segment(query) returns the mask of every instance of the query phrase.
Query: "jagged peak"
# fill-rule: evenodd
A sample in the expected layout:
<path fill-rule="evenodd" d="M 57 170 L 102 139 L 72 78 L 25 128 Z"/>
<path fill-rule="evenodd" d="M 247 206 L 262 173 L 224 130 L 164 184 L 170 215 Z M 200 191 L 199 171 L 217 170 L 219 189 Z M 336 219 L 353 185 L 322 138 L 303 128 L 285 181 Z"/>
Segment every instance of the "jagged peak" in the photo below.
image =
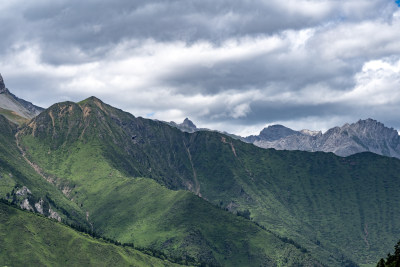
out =
<path fill-rule="evenodd" d="M 368 118 L 364 120 L 362 119 L 361 119 L 357 122 L 372 122 L 377 123 L 378 121 L 374 119 L 370 118 Z"/>
<path fill-rule="evenodd" d="M 196 126 L 190 119 L 186 118 L 185 119 L 181 125 L 196 129 L 197 128 Z"/>
<path fill-rule="evenodd" d="M 2 76 L 0 72 L 0 88 L 6 87 L 5 86 L 4 81 Z"/>
<path fill-rule="evenodd" d="M 2 76 L 0 73 L 0 94 L 4 93 L 8 93 L 9 92 L 7 88 L 6 89 L 5 84 Z"/>
<path fill-rule="evenodd" d="M 369 127 L 373 127 L 384 128 L 392 129 L 395 130 L 393 128 L 389 128 L 387 127 L 382 123 L 376 120 L 370 118 L 363 120 L 361 119 L 355 123 L 350 125 L 350 127 L 353 126 Z"/>
<path fill-rule="evenodd" d="M 380 122 L 371 118 L 366 118 L 368 119 L 360 119 L 354 124 L 380 124 Z"/>

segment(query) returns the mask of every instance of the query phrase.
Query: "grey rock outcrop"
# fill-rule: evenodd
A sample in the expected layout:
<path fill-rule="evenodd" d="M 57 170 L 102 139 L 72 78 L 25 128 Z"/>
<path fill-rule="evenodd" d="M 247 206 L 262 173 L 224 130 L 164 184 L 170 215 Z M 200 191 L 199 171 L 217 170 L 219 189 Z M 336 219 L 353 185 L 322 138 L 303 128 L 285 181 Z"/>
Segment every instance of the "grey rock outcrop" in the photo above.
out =
<path fill-rule="evenodd" d="M 30 190 L 25 186 L 22 187 L 22 188 L 16 191 L 16 195 L 19 196 L 27 196 L 29 193 L 29 195 L 32 194 Z"/>
<path fill-rule="evenodd" d="M 199 130 L 193 122 L 187 118 L 184 119 L 183 123 L 178 124 L 172 121 L 168 123 L 169 125 L 177 128 L 184 132 L 188 132 L 191 133 L 195 132 Z"/>
<path fill-rule="evenodd" d="M 265 129 L 257 136 L 250 136 L 243 139 L 244 141 L 252 143 L 257 146 L 264 148 L 273 148 L 279 150 L 295 150 L 332 152 L 340 156 L 347 156 L 358 153 L 367 151 L 386 156 L 400 158 L 400 137 L 398 133 L 395 129 L 386 127 L 381 123 L 371 118 L 366 120 L 361 120 L 352 124 L 346 124 L 341 127 L 335 127 L 330 129 L 324 133 L 306 130 L 296 131 L 290 129 L 282 126 L 271 126 Z"/>
<path fill-rule="evenodd" d="M 165 123 L 169 125 L 177 128 L 183 132 L 194 133 L 194 132 L 203 131 L 208 131 L 221 133 L 236 139 L 244 141 L 244 138 L 240 136 L 223 131 L 213 130 L 211 130 L 207 128 L 197 128 L 197 127 L 192 121 L 187 118 L 180 124 L 178 124 L 172 121 L 171 122 L 167 122 L 163 121 Z"/>
<path fill-rule="evenodd" d="M 185 118 L 185 119 L 181 125 L 181 126 L 189 129 L 193 129 L 193 130 L 197 129 L 196 125 L 190 120 L 187 118 Z"/>
<path fill-rule="evenodd" d="M 0 73 L 0 94 L 3 94 L 7 92 L 8 90 L 6 89 L 4 81 L 2 76 Z"/>
<path fill-rule="evenodd" d="M 302 135 L 302 133 L 293 130 L 284 126 L 280 125 L 274 125 L 270 126 L 267 126 L 269 127 L 263 129 L 258 136 L 251 136 L 247 137 L 247 140 L 252 143 L 260 141 L 266 141 L 270 142 L 279 140 L 286 137 L 294 135 Z"/>
<path fill-rule="evenodd" d="M 6 88 L 3 78 L 0 73 L 0 108 L 11 111 L 20 116 L 27 119 L 31 119 L 41 113 L 44 109 L 35 105 L 30 102 L 26 101 L 23 99 L 19 98 L 13 94 Z M 13 120 L 9 116 L 8 119 Z"/>
<path fill-rule="evenodd" d="M 31 206 L 28 200 L 29 199 L 24 199 L 20 205 L 21 209 L 24 209 L 30 211 L 34 211 L 33 207 Z"/>

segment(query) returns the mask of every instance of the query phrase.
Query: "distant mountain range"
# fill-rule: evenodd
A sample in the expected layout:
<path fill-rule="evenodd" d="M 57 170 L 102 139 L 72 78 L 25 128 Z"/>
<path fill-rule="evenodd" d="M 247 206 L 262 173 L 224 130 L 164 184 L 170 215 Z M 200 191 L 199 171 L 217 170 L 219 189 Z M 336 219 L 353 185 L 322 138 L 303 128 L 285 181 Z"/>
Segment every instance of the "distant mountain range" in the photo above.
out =
<path fill-rule="evenodd" d="M 282 125 L 273 125 L 263 129 L 259 135 L 253 135 L 246 137 L 242 137 L 224 132 L 221 132 L 233 138 L 241 140 L 248 143 L 252 143 L 257 146 L 263 148 L 273 148 L 277 150 L 296 150 L 312 152 L 320 151 L 323 152 L 331 152 L 344 157 L 363 152 L 372 152 L 376 154 L 392 157 L 400 158 L 400 138 L 399 134 L 395 129 L 386 127 L 384 124 L 372 119 L 366 119 L 350 124 L 346 124 L 341 127 L 335 127 L 330 129 L 324 133 L 321 131 L 313 131 L 305 129 L 300 131 L 293 130 Z M 167 122 L 169 125 L 177 128 L 184 132 L 193 133 L 199 131 L 213 131 L 205 128 L 197 128 L 195 124 L 187 118 L 181 123 Z"/>
<path fill-rule="evenodd" d="M 8 119 L 14 122 L 14 123 L 21 124 L 33 118 L 42 112 L 44 109 L 24 100 L 17 97 L 8 90 L 5 85 L 3 78 L 0 73 L 0 114 L 4 115 Z"/>
<path fill-rule="evenodd" d="M 313 152 L 319 151 L 324 152 L 332 152 L 340 156 L 349 156 L 357 153 L 366 152 L 372 152 L 381 155 L 392 157 L 400 158 L 400 137 L 398 133 L 395 129 L 386 127 L 384 124 L 372 119 L 366 119 L 350 124 L 346 124 L 341 127 L 334 127 L 325 132 L 305 130 L 297 131 L 281 125 L 273 125 L 263 129 L 259 135 L 254 135 L 246 137 L 242 137 L 224 132 L 219 132 L 229 136 L 257 146 L 263 148 L 273 148 L 279 150 L 297 150 Z M 33 104 L 32 103 L 17 97 L 6 88 L 3 78 L 0 73 L 0 114 L 4 115 L 9 120 L 20 125 L 41 113 L 44 109 Z M 190 119 L 186 118 L 182 123 L 168 122 L 164 122 L 169 125 L 177 128 L 184 132 L 193 133 L 199 131 L 213 131 L 205 128 L 198 128 Z"/>
<path fill-rule="evenodd" d="M 110 259 L 117 265 L 155 266 L 181 264 L 196 266 L 372 266 L 391 249 L 400 236 L 400 208 L 398 201 L 400 194 L 400 160 L 375 154 L 382 153 L 393 156 L 398 149 L 398 133 L 371 119 L 332 129 L 324 133 L 305 130 L 297 131 L 278 125 L 268 127 L 257 136 L 246 137 L 248 143 L 281 142 L 286 139 L 303 140 L 303 149 L 326 148 L 333 147 L 335 153 L 342 153 L 345 149 L 362 147 L 375 153 L 361 153 L 347 157 L 339 157 L 332 153 L 276 150 L 260 148 L 223 133 L 198 128 L 188 118 L 181 124 L 169 123 L 141 118 L 108 105 L 95 97 L 91 97 L 78 103 L 68 102 L 54 104 L 29 121 L 18 126 L 0 114 L 0 234 L 0 251 L 0 262 L 11 266 L 28 265 L 52 266 L 63 265 L 109 265 Z M 93 239 L 61 224 L 72 225 L 81 232 L 92 233 Z M 2 85 L 2 94 L 9 98 L 12 94 Z M 16 210 L 16 207 L 34 212 L 39 216 Z M 123 243 L 131 246 L 123 249 Z M 72 254 L 76 259 L 70 260 Z"/>
<path fill-rule="evenodd" d="M 93 96 L 78 103 L 67 102 L 55 104 L 18 129 L 3 118 L 0 130 L 0 195 L 20 206 L 59 219 L 63 222 L 72 221 L 84 227 L 89 227 L 103 236 L 125 243 L 162 252 L 172 258 L 187 259 L 198 265 L 239 266 L 353 266 L 375 263 L 391 248 L 400 235 L 400 208 L 397 204 L 400 190 L 400 160 L 363 152 L 344 159 L 331 153 L 269 150 L 236 140 L 224 134 L 210 131 L 183 132 L 162 122 L 139 118 L 108 105 Z M 282 131 L 293 134 L 288 128 Z M 186 126 L 191 126 L 187 119 Z"/>
<path fill-rule="evenodd" d="M 210 131 L 219 133 L 224 134 L 235 139 L 241 140 L 246 142 L 243 137 L 233 134 L 223 131 L 213 130 L 206 128 L 197 128 L 197 127 L 189 118 L 185 118 L 183 122 L 181 123 L 177 123 L 173 121 L 169 122 L 162 121 L 165 123 L 176 128 L 177 128 L 183 132 L 192 133 L 200 131 Z"/>
<path fill-rule="evenodd" d="M 273 125 L 263 129 L 259 135 L 243 138 L 243 141 L 251 143 L 259 147 L 266 148 L 273 148 L 279 150 L 292 150 L 332 152 L 340 156 L 349 156 L 357 153 L 366 152 L 372 152 L 381 155 L 392 157 L 400 158 L 400 137 L 398 133 L 395 129 L 386 127 L 384 124 L 372 119 L 360 120 L 356 123 L 346 124 L 341 127 L 334 127 L 325 132 L 304 130 L 300 131 L 296 131 L 281 125 Z"/>

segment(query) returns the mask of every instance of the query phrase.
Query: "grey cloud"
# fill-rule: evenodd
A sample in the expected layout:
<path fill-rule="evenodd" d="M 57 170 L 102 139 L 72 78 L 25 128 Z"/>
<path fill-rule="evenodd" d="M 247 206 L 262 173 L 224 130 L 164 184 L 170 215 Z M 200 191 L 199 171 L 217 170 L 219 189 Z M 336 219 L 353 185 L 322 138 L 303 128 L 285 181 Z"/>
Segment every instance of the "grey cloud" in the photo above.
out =
<path fill-rule="evenodd" d="M 308 117 L 317 116 L 321 118 L 332 116 L 334 114 L 337 116 L 342 116 L 352 112 L 352 108 L 348 106 L 341 104 L 300 104 L 288 103 L 273 101 L 256 101 L 250 104 L 251 112 L 245 117 L 236 119 L 230 118 L 220 118 L 212 120 L 211 121 L 216 122 L 229 121 L 230 124 L 244 125 L 249 126 L 257 124 L 265 124 L 277 121 L 299 120 L 303 120 Z M 210 118 L 200 118 L 200 120 L 210 120 Z"/>
<path fill-rule="evenodd" d="M 248 58 L 239 60 L 235 59 L 221 61 L 209 67 L 199 65 L 185 66 L 181 69 L 176 69 L 160 80 L 161 84 L 169 85 L 174 88 L 175 92 L 182 94 L 186 94 L 201 93 L 206 95 L 211 94 L 216 94 L 228 90 L 234 90 L 243 91 L 256 88 L 263 90 L 266 94 L 277 91 L 298 91 L 308 86 L 319 84 L 338 90 L 350 90 L 354 85 L 353 75 L 361 69 L 363 62 L 359 62 L 356 64 L 347 62 L 330 60 L 325 60 L 319 57 L 315 57 L 307 52 L 299 57 L 295 54 L 287 54 L 285 51 L 275 53 L 252 56 Z"/>
<path fill-rule="evenodd" d="M 218 43 L 228 38 L 252 35 L 269 35 L 287 29 L 299 29 L 316 26 L 331 20 L 360 20 L 383 14 L 385 10 L 391 10 L 395 7 L 382 0 L 371 1 L 367 4 L 359 5 L 363 12 L 356 12 L 344 8 L 340 3 L 330 2 L 330 8 L 324 16 L 305 14 L 296 11 L 296 7 L 289 11 L 274 1 L 213 1 L 209 0 L 183 1 L 176 0 L 166 1 L 130 1 L 126 0 L 106 1 L 39 1 L 17 4 L 7 11 L 15 16 L 6 17 L 0 20 L 1 25 L 15 25 L 2 32 L 4 37 L 4 46 L 10 46 L 16 43 L 37 41 L 45 52 L 42 60 L 57 65 L 66 62 L 72 64 L 100 59 L 114 45 L 124 40 L 131 39 L 145 39 L 149 38 L 161 41 L 169 41 L 180 40 L 191 43 L 201 40 L 207 40 Z M 86 56 L 76 56 L 75 50 L 81 50 Z M 11 30 L 17 24 L 20 30 Z M 59 55 L 60 48 L 65 50 Z"/>
<path fill-rule="evenodd" d="M 283 92 L 298 94 L 306 91 L 310 87 L 316 88 L 320 87 L 332 92 L 349 92 L 355 87 L 354 75 L 361 70 L 365 62 L 400 53 L 400 39 L 392 34 L 394 28 L 392 15 L 398 8 L 393 1 L 381 0 L 361 1 L 304 1 L 304 5 L 316 3 L 327 5 L 318 12 L 309 12 L 301 5 L 289 9 L 286 5 L 292 1 L 227 1 L 196 0 L 190 1 L 134 1 L 130 0 L 100 1 L 90 0 L 86 1 L 70 0 L 53 1 L 40 0 L 25 2 L 18 2 L 0 15 L 0 63 L 7 64 L 3 59 L 22 47 L 37 46 L 41 64 L 50 64 L 49 71 L 22 70 L 13 76 L 4 76 L 7 84 L 15 94 L 45 107 L 55 102 L 69 99 L 76 102 L 88 96 L 85 90 L 69 92 L 62 87 L 73 79 L 71 74 L 51 74 L 51 68 L 73 65 L 77 67 L 77 75 L 88 75 L 79 73 L 80 64 L 91 62 L 104 66 L 115 60 L 113 52 L 117 46 L 124 42 L 132 42 L 132 46 L 142 47 L 146 40 L 153 40 L 160 45 L 180 41 L 190 49 L 191 45 L 201 42 L 209 43 L 212 48 L 220 48 L 226 40 L 245 38 L 253 39 L 276 36 L 284 40 L 280 48 L 272 51 L 255 53 L 239 58 L 224 58 L 207 67 L 189 59 L 181 68 L 172 69 L 165 74 L 154 73 L 153 84 L 161 88 L 168 88 L 170 95 L 160 104 L 153 100 L 151 105 L 147 103 L 128 102 L 116 87 L 115 94 L 99 92 L 98 96 L 118 107 L 136 106 L 148 110 L 160 111 L 177 108 L 196 121 L 246 126 L 277 121 L 301 120 L 314 116 L 322 121 L 331 116 L 358 118 L 372 117 L 382 121 L 393 127 L 400 128 L 396 114 L 400 112 L 397 103 L 385 106 L 352 105 L 348 103 L 298 103 L 292 98 L 282 97 L 281 101 L 272 101 L 267 98 Z M 254 89 L 262 95 L 262 99 L 244 98 L 234 104 L 216 103 L 204 103 L 199 107 L 176 103 L 176 95 L 190 97 L 196 94 L 219 97 L 228 91 L 234 94 L 246 92 Z M 312 27 L 316 31 L 304 48 L 292 51 L 284 35 L 287 30 L 299 30 Z M 249 106 L 245 116 L 232 116 L 234 109 L 240 105 Z M 148 90 L 145 84 L 131 90 L 132 95 Z M 93 76 L 102 80 L 102 71 L 107 68 L 93 69 Z M 119 54 L 121 58 L 128 58 L 133 49 L 129 48 Z M 199 109 L 208 109 L 205 115 L 199 114 Z"/>
<path fill-rule="evenodd" d="M 31 72 L 27 72 L 22 76 L 8 76 L 5 78 L 6 86 L 17 96 L 30 101 L 34 103 L 39 106 L 46 108 L 50 106 L 56 102 L 66 101 L 67 100 L 78 101 L 82 100 L 82 95 L 73 95 L 65 96 L 60 88 L 60 84 L 67 81 L 67 78 L 57 77 L 54 76 L 50 73 L 47 74 Z"/>

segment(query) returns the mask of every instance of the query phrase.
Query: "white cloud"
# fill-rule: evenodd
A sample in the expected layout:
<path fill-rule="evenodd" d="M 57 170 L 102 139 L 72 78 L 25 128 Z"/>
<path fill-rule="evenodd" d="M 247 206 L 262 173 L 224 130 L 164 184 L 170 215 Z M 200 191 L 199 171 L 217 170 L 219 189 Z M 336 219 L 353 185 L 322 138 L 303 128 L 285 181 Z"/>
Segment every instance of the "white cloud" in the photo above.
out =
<path fill-rule="evenodd" d="M 180 121 L 188 116 L 201 126 L 239 133 L 254 133 L 255 128 L 272 123 L 280 123 L 296 128 L 326 129 L 346 121 L 350 122 L 366 116 L 373 116 L 384 121 L 395 121 L 391 115 L 400 106 L 399 73 L 400 35 L 400 13 L 395 5 L 384 0 L 358 1 L 313 0 L 303 1 L 240 1 L 237 6 L 223 5 L 214 8 L 214 3 L 205 1 L 200 4 L 201 12 L 190 6 L 187 11 L 177 3 L 149 3 L 126 10 L 121 16 L 83 19 L 64 16 L 63 2 L 43 10 L 33 3 L 23 7 L 17 2 L 0 7 L 1 11 L 14 8 L 17 27 L 21 32 L 4 34 L 4 45 L 12 44 L 0 54 L 1 71 L 8 86 L 19 96 L 43 106 L 66 99 L 76 101 L 94 95 L 113 105 L 131 112 L 137 116 L 150 116 L 155 119 Z M 80 14 L 90 11 L 90 4 L 74 2 L 69 8 L 69 13 L 81 6 Z M 137 26 L 129 23 L 143 18 L 144 33 L 134 31 Z M 170 32 L 159 21 L 177 28 Z M 37 27 L 36 37 L 30 36 L 31 27 Z M 59 27 L 56 33 L 51 30 L 54 22 Z M 43 0 L 39 6 L 51 6 Z M 114 14 L 109 9 L 100 14 Z M 256 5 L 264 14 L 252 8 Z M 282 113 L 292 114 L 293 118 L 289 118 Z M 79 35 L 72 30 L 76 25 Z"/>
<path fill-rule="evenodd" d="M 367 105 L 371 106 L 388 105 L 395 105 L 400 104 L 400 59 L 396 59 L 383 59 L 366 62 L 363 67 L 361 72 L 356 75 L 357 84 L 352 91 L 347 93 L 340 99 L 356 105 Z"/>

